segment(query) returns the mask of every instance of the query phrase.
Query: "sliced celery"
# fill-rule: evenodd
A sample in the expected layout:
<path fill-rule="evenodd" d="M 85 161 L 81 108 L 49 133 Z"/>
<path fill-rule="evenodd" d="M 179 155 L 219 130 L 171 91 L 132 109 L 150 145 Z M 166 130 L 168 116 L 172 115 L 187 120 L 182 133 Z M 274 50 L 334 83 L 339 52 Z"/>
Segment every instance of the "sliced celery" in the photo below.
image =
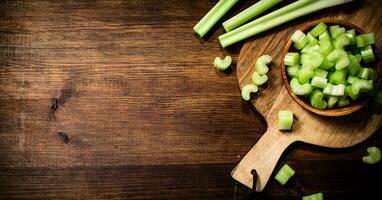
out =
<path fill-rule="evenodd" d="M 357 80 L 360 79 L 358 77 L 351 75 L 349 75 L 347 79 L 347 83 L 352 84 Z"/>
<path fill-rule="evenodd" d="M 225 30 L 228 32 L 236 28 L 250 20 L 259 15 L 270 8 L 282 1 L 283 0 L 261 0 L 256 3 L 238 14 L 226 21 L 222 24 Z"/>
<path fill-rule="evenodd" d="M 268 81 L 268 76 L 266 74 L 262 75 L 260 75 L 256 70 L 252 75 L 252 83 L 258 86 L 262 85 Z"/>
<path fill-rule="evenodd" d="M 223 48 L 231 45 L 242 40 L 267 30 L 294 19 L 319 10 L 330 7 L 346 3 L 353 0 L 299 0 L 269 14 L 257 19 L 238 28 L 232 31 L 219 36 L 219 40 Z"/>
<path fill-rule="evenodd" d="M 323 22 L 321 22 L 315 26 L 310 32 L 310 33 L 313 37 L 317 37 L 318 36 L 327 30 L 327 25 Z"/>
<path fill-rule="evenodd" d="M 337 103 L 338 106 L 341 107 L 349 105 L 350 103 L 349 99 L 348 99 L 345 97 L 340 97 Z"/>
<path fill-rule="evenodd" d="M 327 57 L 328 61 L 334 62 L 336 63 L 335 67 L 338 71 L 339 70 L 346 68 L 349 64 L 350 62 L 347 54 L 344 50 L 340 49 L 334 49 Z"/>
<path fill-rule="evenodd" d="M 353 29 L 349 30 L 348 29 L 345 33 L 347 37 L 348 37 L 350 41 L 350 45 L 352 45 L 356 44 L 356 41 L 355 36 L 356 38 L 355 30 Z"/>
<path fill-rule="evenodd" d="M 361 62 L 362 59 L 362 55 L 360 54 L 355 54 L 354 57 L 358 60 L 356 61 Z"/>
<path fill-rule="evenodd" d="M 290 82 L 290 85 L 293 92 L 294 93 L 301 96 L 310 94 L 312 91 L 312 86 L 308 83 L 304 84 L 300 84 L 298 80 L 296 78 L 292 78 Z"/>
<path fill-rule="evenodd" d="M 292 111 L 288 110 L 280 110 L 278 114 L 278 126 L 279 130 L 290 130 L 292 129 L 293 119 L 293 115 Z"/>
<path fill-rule="evenodd" d="M 241 95 L 244 100 L 249 101 L 250 99 L 251 92 L 252 93 L 256 93 L 258 91 L 258 87 L 256 85 L 252 84 L 248 84 L 246 85 L 242 88 Z"/>
<path fill-rule="evenodd" d="M 329 73 L 329 82 L 333 84 L 346 84 L 347 82 L 346 77 L 347 79 L 347 73 L 348 73 L 346 69 L 342 70 L 339 70 Z"/>
<path fill-rule="evenodd" d="M 236 4 L 239 0 L 220 0 L 193 28 L 195 32 L 199 34 L 201 38 L 202 37 L 215 25 L 232 6 Z"/>
<path fill-rule="evenodd" d="M 318 76 L 314 76 L 311 81 L 311 85 L 314 87 L 321 88 L 325 88 L 328 82 L 329 81 L 325 78 L 320 77 Z"/>
<path fill-rule="evenodd" d="M 372 92 L 374 88 L 373 81 L 371 80 L 357 79 L 359 80 L 354 81 L 352 85 L 352 92 L 353 90 L 354 94 L 358 94 L 360 92 L 366 93 L 370 93 Z"/>
<path fill-rule="evenodd" d="M 255 65 L 255 69 L 258 73 L 259 75 L 263 75 L 267 73 L 269 70 L 268 66 L 267 65 L 272 61 L 272 57 L 268 55 L 263 55 L 261 56 L 256 60 Z"/>
<path fill-rule="evenodd" d="M 329 96 L 328 99 L 328 108 L 333 108 L 337 102 L 339 98 L 334 96 Z"/>
<path fill-rule="evenodd" d="M 319 41 L 320 47 L 319 52 L 324 56 L 326 56 L 330 54 L 333 50 L 333 49 L 332 45 L 330 41 L 322 40 Z"/>
<path fill-rule="evenodd" d="M 222 58 L 217 57 L 215 58 L 214 63 L 213 63 L 216 69 L 220 71 L 223 71 L 229 68 L 232 62 L 232 58 L 230 56 L 226 56 L 224 60 L 220 59 Z"/>
<path fill-rule="evenodd" d="M 287 73 L 290 78 L 298 77 L 297 74 L 298 76 L 298 72 L 300 68 L 298 65 L 293 65 L 295 66 L 287 66 Z"/>
<path fill-rule="evenodd" d="M 322 90 L 317 89 L 313 91 L 310 97 L 310 103 L 312 106 L 313 107 L 319 109 L 326 109 L 328 105 L 326 101 L 323 98 L 324 96 L 322 92 L 320 91 Z"/>
<path fill-rule="evenodd" d="M 333 42 L 333 47 L 336 48 L 343 48 L 343 47 L 348 45 L 350 44 L 350 40 L 347 35 L 343 34 L 342 34 L 338 36 L 337 37 Z"/>
<path fill-rule="evenodd" d="M 315 75 L 322 78 L 326 78 L 328 74 L 328 71 L 318 68 L 314 70 Z"/>
<path fill-rule="evenodd" d="M 368 46 L 362 47 L 360 50 L 361 55 L 363 60 L 364 60 L 365 63 L 371 62 L 375 60 L 375 58 L 372 47 L 369 44 Z"/>
<path fill-rule="evenodd" d="M 345 85 L 343 84 L 335 85 L 331 85 L 333 84 L 328 83 L 324 89 L 323 92 L 325 95 L 336 96 L 338 97 L 346 95 L 345 94 Z"/>
<path fill-rule="evenodd" d="M 313 45 L 309 44 L 305 46 L 301 51 L 301 53 L 305 53 L 308 54 L 316 52 L 320 50 L 320 46 L 317 44 Z"/>
<path fill-rule="evenodd" d="M 381 152 L 379 148 L 375 146 L 371 146 L 373 147 L 369 147 L 368 146 L 367 151 L 369 155 L 367 156 L 362 157 L 362 161 L 366 164 L 375 164 L 381 161 Z"/>
<path fill-rule="evenodd" d="M 347 85 L 345 88 L 345 92 L 346 96 L 350 97 L 353 101 L 354 100 L 358 99 L 358 98 L 360 95 L 359 91 L 358 93 L 355 93 L 355 90 L 354 92 L 351 85 Z"/>
<path fill-rule="evenodd" d="M 375 44 L 375 37 L 374 33 L 367 33 L 363 34 L 356 36 L 356 43 L 358 48 L 367 46 L 368 45 Z"/>
<path fill-rule="evenodd" d="M 300 57 L 298 53 L 294 52 L 290 52 L 286 53 L 286 54 L 284 58 L 284 64 L 290 66 L 298 65 L 300 61 Z"/>
<path fill-rule="evenodd" d="M 322 55 L 317 51 L 312 51 L 311 53 L 307 54 L 303 54 L 302 53 L 300 62 L 301 60 L 302 67 L 306 67 L 311 69 L 315 69 L 321 65 L 324 59 Z"/>
<path fill-rule="evenodd" d="M 315 75 L 313 70 L 309 68 L 301 68 L 298 72 L 298 78 L 299 82 L 303 84 L 308 83 L 309 83 L 309 80 L 315 76 L 313 75 Z"/>
<path fill-rule="evenodd" d="M 305 34 L 301 31 L 299 30 L 297 30 L 292 34 L 291 39 L 294 43 L 294 46 L 295 48 L 300 50 L 300 49 L 304 48 L 304 46 L 308 43 L 308 39 Z"/>
<path fill-rule="evenodd" d="M 322 63 L 319 67 L 320 68 L 326 70 L 331 70 L 334 66 L 335 68 L 335 64 L 336 63 L 332 62 L 329 61 L 325 58 Z"/>
<path fill-rule="evenodd" d="M 356 75 L 359 71 L 361 68 L 360 62 L 357 57 L 350 54 L 348 55 L 349 61 L 349 66 L 347 68 L 349 72 L 349 74 L 354 75 Z"/>
<path fill-rule="evenodd" d="M 321 42 L 325 41 L 329 41 L 330 43 L 331 39 L 331 38 L 328 31 L 326 30 L 322 32 L 319 36 L 319 41 Z"/>
<path fill-rule="evenodd" d="M 288 180 L 295 174 L 295 172 L 288 164 L 284 164 L 281 168 L 277 173 L 275 177 L 275 178 L 281 185 L 285 185 Z"/>
<path fill-rule="evenodd" d="M 335 39 L 336 38 L 340 35 L 344 34 L 345 32 L 345 28 L 341 27 L 337 25 L 333 25 L 335 26 L 330 26 L 329 29 L 331 37 Z"/>
<path fill-rule="evenodd" d="M 315 38 L 310 32 L 306 34 L 306 36 L 310 45 L 315 45 L 319 43 L 317 42 L 319 42 L 317 38 Z"/>
<path fill-rule="evenodd" d="M 370 70 L 370 74 L 369 79 L 375 81 L 378 79 L 378 75 L 376 71 L 377 70 L 375 70 L 371 68 L 369 68 Z"/>
<path fill-rule="evenodd" d="M 319 193 L 313 194 L 306 196 L 303 197 L 302 200 L 324 200 L 323 195 L 323 193 L 321 192 Z"/>
<path fill-rule="evenodd" d="M 358 77 L 364 79 L 368 80 L 369 79 L 372 72 L 370 71 L 373 69 L 369 68 L 361 68 L 358 73 Z"/>

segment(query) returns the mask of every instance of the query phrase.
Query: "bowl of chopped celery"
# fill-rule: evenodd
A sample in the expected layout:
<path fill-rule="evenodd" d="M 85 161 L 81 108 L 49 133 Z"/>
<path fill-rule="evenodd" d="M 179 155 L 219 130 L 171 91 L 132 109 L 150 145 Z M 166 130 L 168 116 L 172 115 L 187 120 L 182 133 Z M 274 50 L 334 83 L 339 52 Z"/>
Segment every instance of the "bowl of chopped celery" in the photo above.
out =
<path fill-rule="evenodd" d="M 304 108 L 314 113 L 325 116 L 342 116 L 350 114 L 360 109 L 367 104 L 368 100 L 373 94 L 379 83 L 381 70 L 378 61 L 374 52 L 375 37 L 374 33 L 367 33 L 355 25 L 348 22 L 339 20 L 326 19 L 309 23 L 294 32 L 286 45 L 285 54 L 281 71 L 284 84 L 288 92 L 295 101 Z"/>

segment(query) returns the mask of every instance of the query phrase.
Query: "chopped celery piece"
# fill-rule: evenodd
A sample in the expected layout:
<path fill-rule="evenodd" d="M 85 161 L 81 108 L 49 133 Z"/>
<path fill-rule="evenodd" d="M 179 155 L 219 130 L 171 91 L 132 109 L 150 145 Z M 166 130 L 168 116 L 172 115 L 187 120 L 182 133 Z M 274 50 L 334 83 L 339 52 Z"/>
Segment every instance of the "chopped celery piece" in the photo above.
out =
<path fill-rule="evenodd" d="M 215 25 L 232 6 L 236 4 L 239 0 L 220 0 L 193 28 L 195 32 L 199 34 L 201 38 L 202 37 Z"/>
<path fill-rule="evenodd" d="M 329 41 L 330 43 L 331 39 L 331 38 L 328 32 L 328 31 L 325 30 L 325 31 L 320 34 L 319 37 L 319 41 L 321 42 L 325 41 Z"/>
<path fill-rule="evenodd" d="M 334 106 L 337 102 L 339 98 L 334 96 L 329 96 L 328 99 L 328 108 L 333 108 Z"/>
<path fill-rule="evenodd" d="M 350 40 L 347 35 L 343 34 L 341 35 L 339 35 L 333 42 L 333 47 L 336 48 L 343 48 L 343 47 L 348 45 L 350 44 Z"/>
<path fill-rule="evenodd" d="M 332 62 L 329 61 L 325 58 L 322 63 L 322 64 L 318 67 L 325 70 L 330 70 L 336 65 L 334 64 L 336 63 Z"/>
<path fill-rule="evenodd" d="M 317 89 L 313 91 L 310 97 L 310 103 L 312 106 L 313 107 L 319 109 L 326 109 L 328 105 L 326 101 L 323 98 L 324 96 L 322 92 L 320 91 L 322 90 Z"/>
<path fill-rule="evenodd" d="M 374 33 L 367 33 L 363 34 L 356 36 L 356 43 L 358 48 L 364 47 L 368 45 L 375 44 L 375 37 Z"/>
<path fill-rule="evenodd" d="M 290 78 L 297 77 L 298 77 L 297 74 L 298 76 L 298 72 L 300 68 L 298 65 L 294 65 L 296 66 L 287 66 L 287 73 Z"/>
<path fill-rule="evenodd" d="M 324 200 L 323 195 L 323 193 L 321 192 L 319 193 L 313 194 L 306 196 L 303 197 L 302 200 Z"/>
<path fill-rule="evenodd" d="M 214 63 L 213 63 L 216 69 L 220 71 L 223 71 L 229 68 L 232 62 L 232 60 L 230 56 L 226 56 L 224 60 L 220 59 L 222 58 L 217 57 L 215 58 Z"/>
<path fill-rule="evenodd" d="M 290 52 L 286 53 L 286 54 L 284 58 L 284 64 L 290 66 L 298 65 L 300 61 L 300 57 L 298 53 L 294 52 Z"/>
<path fill-rule="evenodd" d="M 368 80 L 369 79 L 372 72 L 370 71 L 373 69 L 369 68 L 361 68 L 358 73 L 358 77 L 364 79 Z"/>
<path fill-rule="evenodd" d="M 321 22 L 315 26 L 310 32 L 310 33 L 313 37 L 317 37 L 318 36 L 327 30 L 327 25 L 325 23 Z"/>
<path fill-rule="evenodd" d="M 252 93 L 256 93 L 258 91 L 258 87 L 256 85 L 252 84 L 248 84 L 246 85 L 242 88 L 241 95 L 244 100 L 249 101 L 250 99 L 251 92 Z"/>
<path fill-rule="evenodd" d="M 292 129 L 293 119 L 293 115 L 292 111 L 286 110 L 280 110 L 278 114 L 278 126 L 279 130 L 290 130 Z"/>
<path fill-rule="evenodd" d="M 360 79 L 358 77 L 351 75 L 349 75 L 347 79 L 347 83 L 352 84 L 357 80 Z"/>
<path fill-rule="evenodd" d="M 356 61 L 361 62 L 362 59 L 362 55 L 360 54 L 355 54 L 354 57 L 358 60 Z"/>
<path fill-rule="evenodd" d="M 260 74 L 256 71 L 252 74 L 252 83 L 258 86 L 262 85 L 266 82 L 268 81 L 268 76 L 266 74 L 262 75 L 258 75 Z"/>
<path fill-rule="evenodd" d="M 308 42 L 310 45 L 314 45 L 318 44 L 318 40 L 319 39 L 315 38 L 310 32 L 306 34 L 307 40 L 308 38 Z"/>
<path fill-rule="evenodd" d="M 300 84 L 298 80 L 296 78 L 292 78 L 290 82 L 290 85 L 293 92 L 294 93 L 297 95 L 303 96 L 301 95 L 307 95 L 311 93 L 312 91 L 312 86 L 308 83 L 304 84 Z"/>
<path fill-rule="evenodd" d="M 288 180 L 295 174 L 295 172 L 288 164 L 284 164 L 281 168 L 277 173 L 275 177 L 275 178 L 281 185 L 285 185 Z"/>
<path fill-rule="evenodd" d="M 362 161 L 366 164 L 375 164 L 381 161 L 381 152 L 379 148 L 375 146 L 371 146 L 373 147 L 369 147 L 368 146 L 367 151 L 369 155 L 368 156 L 364 156 L 362 157 Z"/>
<path fill-rule="evenodd" d="M 372 92 L 374 88 L 373 81 L 371 80 L 357 79 L 359 80 L 354 81 L 352 85 L 352 92 L 353 90 L 354 94 L 358 94 L 360 92 L 366 93 L 370 93 Z"/>
<path fill-rule="evenodd" d="M 369 44 L 368 46 L 362 47 L 360 50 L 361 55 L 363 60 L 364 60 L 365 63 L 371 62 L 375 60 L 375 58 L 372 47 Z"/>
<path fill-rule="evenodd" d="M 358 99 L 358 98 L 360 95 L 359 91 L 358 93 L 356 93 L 354 92 L 351 85 L 349 85 L 345 87 L 345 92 L 346 96 L 350 97 L 353 101 L 354 100 Z"/>
<path fill-rule="evenodd" d="M 228 32 L 236 28 L 250 20 L 259 15 L 273 6 L 282 1 L 283 0 L 261 0 L 256 3 L 233 17 L 226 21 L 222 24 L 225 30 Z"/>
<path fill-rule="evenodd" d="M 309 54 L 302 54 L 301 57 L 301 63 L 303 67 L 305 67 L 309 68 L 314 69 L 318 67 L 322 64 L 324 58 L 323 57 L 318 51 L 314 51 L 316 52 L 312 52 Z"/>
<path fill-rule="evenodd" d="M 298 78 L 299 82 L 303 84 L 308 83 L 309 83 L 309 80 L 315 76 L 313 75 L 315 75 L 313 70 L 309 68 L 301 68 L 298 72 Z"/>
<path fill-rule="evenodd" d="M 347 70 L 339 70 L 329 73 L 329 82 L 333 84 L 346 84 L 347 82 L 346 77 L 347 79 L 347 72 L 348 74 Z"/>
<path fill-rule="evenodd" d="M 319 52 L 324 56 L 326 56 L 330 54 L 333 50 L 333 48 L 331 43 L 332 42 L 323 40 L 318 43 L 320 43 L 320 47 Z"/>
<path fill-rule="evenodd" d="M 328 83 L 324 89 L 323 92 L 325 95 L 336 96 L 341 97 L 339 96 L 344 96 L 345 94 L 345 85 L 343 84 L 335 85 L 331 85 L 333 84 Z"/>
<path fill-rule="evenodd" d="M 350 104 L 350 101 L 345 97 L 340 97 L 337 103 L 338 106 L 341 107 L 346 106 Z"/>
<path fill-rule="evenodd" d="M 353 29 L 349 30 L 348 29 L 345 33 L 347 37 L 348 37 L 350 41 L 350 45 L 352 45 L 356 44 L 356 41 L 355 36 L 356 38 L 355 30 Z"/>
<path fill-rule="evenodd" d="M 378 90 L 375 94 L 373 100 L 374 98 L 374 102 L 380 105 L 382 105 L 382 90 Z"/>
<path fill-rule="evenodd" d="M 303 31 L 297 30 L 292 34 L 291 39 L 294 42 L 294 46 L 295 48 L 300 50 L 300 49 L 304 48 L 304 47 L 307 43 L 308 42 L 308 38 L 306 37 L 305 33 L 301 32 Z"/>
<path fill-rule="evenodd" d="M 325 88 L 328 82 L 329 81 L 325 78 L 323 78 L 318 76 L 314 76 L 311 81 L 311 85 L 315 87 L 321 88 Z"/>
<path fill-rule="evenodd" d="M 346 68 L 349 64 L 350 62 L 347 54 L 344 50 L 340 49 L 334 49 L 327 57 L 328 61 L 334 62 L 336 63 L 335 67 L 338 71 L 339 70 Z"/>
<path fill-rule="evenodd" d="M 320 50 L 320 46 L 316 44 L 314 45 L 309 44 L 305 46 L 301 51 L 303 53 L 309 54 Z"/>
<path fill-rule="evenodd" d="M 346 3 L 353 0 L 299 0 L 292 3 L 271 13 L 259 18 L 240 27 L 232 31 L 219 36 L 219 40 L 223 48 L 252 36 L 270 29 L 284 23 L 294 19 L 322 9 Z"/>
<path fill-rule="evenodd" d="M 268 55 L 263 55 L 261 56 L 257 59 L 255 64 L 255 68 L 259 75 L 263 75 L 267 73 L 269 70 L 268 66 L 267 65 L 272 61 L 272 57 Z"/>
<path fill-rule="evenodd" d="M 338 36 L 344 34 L 345 32 L 345 28 L 341 27 L 337 25 L 333 25 L 335 26 L 330 26 L 329 28 L 330 34 L 333 39 L 337 38 Z"/>
<path fill-rule="evenodd" d="M 349 66 L 347 67 L 349 72 L 349 74 L 354 75 L 358 74 L 357 73 L 361 68 L 360 62 L 357 57 L 350 54 L 348 55 L 349 61 Z"/>
<path fill-rule="evenodd" d="M 318 68 L 314 70 L 315 75 L 322 78 L 326 78 L 328 74 L 328 71 Z"/>

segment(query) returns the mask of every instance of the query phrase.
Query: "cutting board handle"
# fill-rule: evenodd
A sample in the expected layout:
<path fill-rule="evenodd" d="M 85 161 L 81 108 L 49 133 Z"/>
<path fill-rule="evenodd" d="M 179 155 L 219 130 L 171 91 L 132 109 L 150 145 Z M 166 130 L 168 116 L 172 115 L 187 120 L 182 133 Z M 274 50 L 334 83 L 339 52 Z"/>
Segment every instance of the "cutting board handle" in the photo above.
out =
<path fill-rule="evenodd" d="M 251 172 L 254 168 L 257 173 L 258 177 L 257 178 L 256 191 L 261 192 L 264 188 L 270 177 L 279 159 L 284 151 L 293 141 L 287 134 L 291 134 L 287 132 L 282 132 L 275 128 L 269 128 L 260 139 L 235 168 L 231 174 L 234 179 L 252 189 L 253 174 L 252 176 Z"/>

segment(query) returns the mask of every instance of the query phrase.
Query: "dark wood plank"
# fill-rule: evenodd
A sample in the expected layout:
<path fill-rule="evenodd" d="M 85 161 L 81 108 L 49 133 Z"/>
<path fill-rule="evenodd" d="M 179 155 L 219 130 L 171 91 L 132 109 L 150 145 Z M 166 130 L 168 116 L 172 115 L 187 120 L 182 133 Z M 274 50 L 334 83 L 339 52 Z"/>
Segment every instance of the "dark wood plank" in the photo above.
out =
<path fill-rule="evenodd" d="M 244 199 L 247 193 L 244 189 L 232 182 L 229 173 L 239 160 L 261 136 L 266 126 L 261 116 L 254 111 L 251 106 L 241 100 L 234 68 L 231 73 L 219 73 L 212 68 L 211 64 L 215 56 L 231 55 L 236 61 L 240 48 L 240 44 L 227 49 L 219 48 L 217 37 L 224 31 L 217 26 L 205 40 L 197 38 L 191 29 L 194 25 L 217 1 L 161 1 L 143 0 L 139 1 L 97 0 L 70 1 L 44 0 L 33 1 L 7 0 L 0 3 L 0 199 Z M 280 162 L 293 164 L 297 171 L 296 180 L 283 188 L 272 180 L 263 195 L 264 199 L 298 199 L 303 194 L 325 191 L 329 199 L 359 199 L 361 194 L 379 192 L 371 182 L 381 178 L 381 164 L 371 167 L 363 165 L 359 160 L 368 145 L 381 145 L 382 135 L 378 134 L 357 147 L 344 150 L 331 150 L 300 144 L 293 145 Z M 234 7 L 233 12 L 238 12 L 256 1 L 246 1 Z"/>

